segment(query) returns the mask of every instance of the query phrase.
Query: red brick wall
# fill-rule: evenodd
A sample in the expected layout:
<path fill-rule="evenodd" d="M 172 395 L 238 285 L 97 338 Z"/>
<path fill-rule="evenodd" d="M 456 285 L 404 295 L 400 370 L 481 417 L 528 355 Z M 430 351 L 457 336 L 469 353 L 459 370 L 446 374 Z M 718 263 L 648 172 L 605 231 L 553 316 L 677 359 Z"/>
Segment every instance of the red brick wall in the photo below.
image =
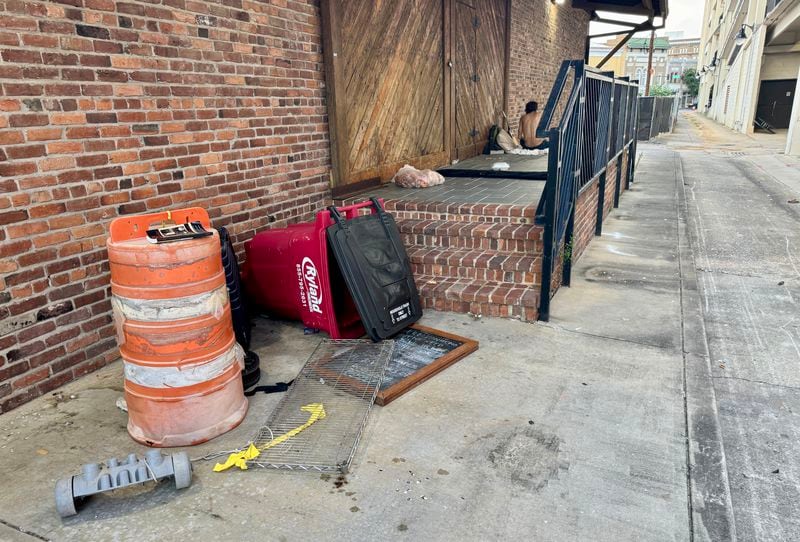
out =
<path fill-rule="evenodd" d="M 607 165 L 605 193 L 604 197 L 603 220 L 605 220 L 613 207 L 615 190 L 616 190 L 617 180 L 617 159 L 615 158 Z"/>
<path fill-rule="evenodd" d="M 318 8 L 315 1 L 285 0 L 273 3 L 250 0 L 165 0 L 161 1 L 67 0 L 59 2 L 8 0 L 0 4 L 0 239 L 0 413 L 113 360 L 117 355 L 111 320 L 105 240 L 109 222 L 120 215 L 191 206 L 208 208 L 215 226 L 228 226 L 237 245 L 271 223 L 281 225 L 311 214 L 328 198 L 329 150 Z"/>
<path fill-rule="evenodd" d="M 517 121 L 523 112 L 525 104 L 531 100 L 538 101 L 542 108 L 546 102 L 559 67 L 563 60 L 584 58 L 585 49 L 585 38 L 588 32 L 588 16 L 584 11 L 573 9 L 565 5 L 557 5 L 547 0 L 511 0 L 511 29 L 509 77 L 508 113 L 512 129 L 516 130 Z"/>
<path fill-rule="evenodd" d="M 597 217 L 597 212 L 599 200 L 599 175 L 581 190 L 578 196 L 576 204 L 571 256 L 573 265 L 576 263 L 594 236 Z"/>
<path fill-rule="evenodd" d="M 564 244 L 563 240 L 559 248 L 558 256 L 555 261 L 554 264 L 550 282 L 550 299 L 553 297 L 562 283 L 563 267 L 564 262 L 563 259 L 563 252 Z"/>
<path fill-rule="evenodd" d="M 594 236 L 596 226 L 600 187 L 598 175 L 579 195 L 577 199 L 572 251 L 573 263 L 577 262 Z M 613 207 L 614 194 L 616 183 L 616 158 L 607 165 L 606 183 L 603 210 L 603 220 L 605 220 Z M 620 193 L 624 192 L 627 169 L 627 150 L 623 151 L 622 170 L 620 181 Z"/>
<path fill-rule="evenodd" d="M 620 195 L 626 188 L 626 181 L 628 177 L 628 170 L 629 166 L 630 152 L 628 148 L 623 151 L 622 172 L 620 183 Z"/>

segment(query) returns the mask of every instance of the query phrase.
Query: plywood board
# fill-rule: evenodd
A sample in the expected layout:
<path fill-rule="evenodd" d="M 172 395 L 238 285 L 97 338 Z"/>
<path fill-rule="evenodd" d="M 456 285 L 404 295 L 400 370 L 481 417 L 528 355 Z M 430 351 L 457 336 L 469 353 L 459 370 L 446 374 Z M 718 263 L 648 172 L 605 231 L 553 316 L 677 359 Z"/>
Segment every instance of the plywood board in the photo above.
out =
<path fill-rule="evenodd" d="M 398 0 L 390 2 L 375 2 L 371 0 L 323 0 L 320 5 L 323 23 L 323 46 L 333 167 L 332 184 L 339 194 L 356 188 L 357 183 L 388 181 L 402 165 L 409 163 L 419 168 L 438 168 L 454 158 L 465 158 L 481 152 L 490 126 L 497 122 L 504 103 L 507 57 L 508 0 Z"/>
<path fill-rule="evenodd" d="M 442 66 L 444 55 L 444 22 L 442 2 L 399 0 L 388 2 L 375 2 L 371 0 L 330 0 L 325 7 L 330 15 L 326 18 L 337 28 L 325 28 L 326 34 L 333 37 L 325 56 L 325 61 L 334 63 L 336 68 L 327 84 L 334 86 L 337 154 L 337 185 L 354 183 L 370 179 L 387 179 L 406 162 L 441 165 L 446 160 L 445 125 L 445 84 Z"/>

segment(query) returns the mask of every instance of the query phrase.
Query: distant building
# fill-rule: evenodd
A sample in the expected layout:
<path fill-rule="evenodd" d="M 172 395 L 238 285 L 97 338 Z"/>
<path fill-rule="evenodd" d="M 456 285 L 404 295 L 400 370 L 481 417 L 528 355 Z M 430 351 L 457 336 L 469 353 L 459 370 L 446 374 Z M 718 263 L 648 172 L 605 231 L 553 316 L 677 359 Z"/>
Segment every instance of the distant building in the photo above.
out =
<path fill-rule="evenodd" d="M 700 38 L 690 38 L 686 39 L 670 39 L 669 48 L 667 54 L 667 86 L 677 94 L 681 94 L 685 95 L 683 105 L 687 106 L 691 104 L 694 99 L 686 95 L 687 89 L 682 80 L 682 76 L 685 71 L 691 68 L 697 69 L 698 65 L 700 42 Z"/>
<path fill-rule="evenodd" d="M 700 38 L 682 38 L 683 32 L 668 33 L 673 37 L 656 37 L 654 42 L 653 61 L 653 75 L 650 86 L 665 86 L 677 94 L 687 94 L 681 77 L 686 69 L 697 68 Z M 640 82 L 640 93 L 644 92 L 647 72 L 650 38 L 632 38 L 603 64 L 602 69 L 612 71 L 616 74 L 627 76 Z M 619 37 L 602 43 L 590 43 L 589 65 L 596 67 L 613 49 L 623 38 Z M 687 106 L 695 100 L 687 95 L 683 103 Z"/>
<path fill-rule="evenodd" d="M 589 65 L 595 67 L 601 62 L 622 39 L 621 36 L 607 41 L 604 43 L 591 43 L 589 54 Z M 625 65 L 626 53 L 627 49 L 623 45 L 602 67 L 602 69 L 612 71 L 619 76 L 627 74 Z"/>
<path fill-rule="evenodd" d="M 640 94 L 644 94 L 647 76 L 649 49 L 651 39 L 647 38 L 631 38 L 626 45 L 625 64 L 625 75 L 640 82 L 639 88 Z M 670 45 L 669 38 L 656 37 L 653 44 L 651 87 L 657 85 L 663 86 L 668 84 L 667 69 L 668 52 Z"/>

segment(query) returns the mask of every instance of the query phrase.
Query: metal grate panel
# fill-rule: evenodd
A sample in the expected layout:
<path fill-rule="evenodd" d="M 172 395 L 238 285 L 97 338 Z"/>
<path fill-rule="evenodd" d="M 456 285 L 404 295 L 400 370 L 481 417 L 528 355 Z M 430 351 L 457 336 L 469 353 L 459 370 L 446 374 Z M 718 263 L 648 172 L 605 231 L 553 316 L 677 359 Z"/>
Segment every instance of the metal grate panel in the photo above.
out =
<path fill-rule="evenodd" d="M 256 437 L 253 444 L 262 451 L 257 458 L 249 461 L 248 465 L 277 469 L 346 472 L 352 460 L 370 410 L 380 386 L 385 370 L 394 350 L 394 341 L 389 340 L 375 343 L 369 340 L 322 340 Z M 270 443 L 308 423 L 312 412 L 301 407 L 321 404 L 325 414 L 305 428 L 279 443 L 270 447 Z"/>

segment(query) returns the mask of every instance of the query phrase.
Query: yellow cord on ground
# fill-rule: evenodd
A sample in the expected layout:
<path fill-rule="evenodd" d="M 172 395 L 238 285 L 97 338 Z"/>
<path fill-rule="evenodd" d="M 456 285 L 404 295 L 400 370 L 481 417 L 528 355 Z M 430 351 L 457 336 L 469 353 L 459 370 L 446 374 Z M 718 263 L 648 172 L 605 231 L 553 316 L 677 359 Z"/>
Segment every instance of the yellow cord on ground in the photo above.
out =
<path fill-rule="evenodd" d="M 243 470 L 247 470 L 247 461 L 251 460 L 259 456 L 261 452 L 282 443 L 306 429 L 316 422 L 327 417 L 322 403 L 313 403 L 302 406 L 300 410 L 310 413 L 308 421 L 294 429 L 280 436 L 273 439 L 262 446 L 258 447 L 251 443 L 247 450 L 231 453 L 224 463 L 217 463 L 213 469 L 214 472 L 220 472 L 226 470 L 231 467 L 236 466 Z"/>

